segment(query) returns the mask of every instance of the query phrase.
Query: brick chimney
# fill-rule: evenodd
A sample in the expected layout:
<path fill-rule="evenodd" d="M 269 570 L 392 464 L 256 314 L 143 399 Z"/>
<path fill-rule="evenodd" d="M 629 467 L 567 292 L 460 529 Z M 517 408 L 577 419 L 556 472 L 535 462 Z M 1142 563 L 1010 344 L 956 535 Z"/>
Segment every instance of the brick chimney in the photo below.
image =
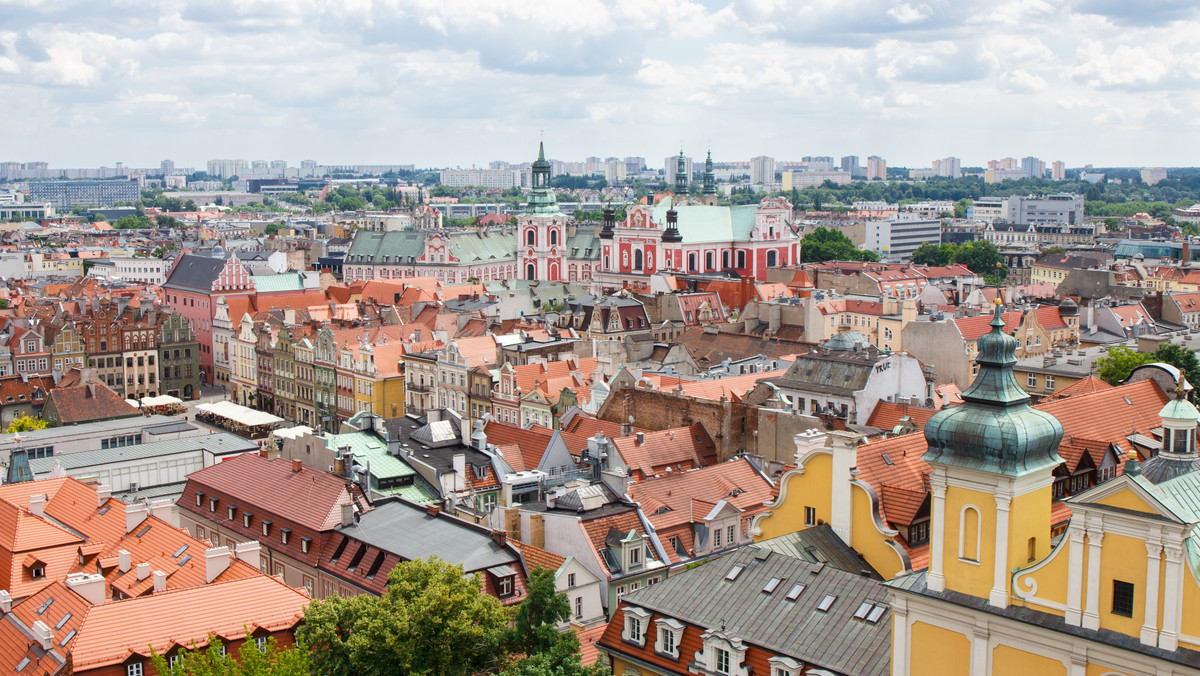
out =
<path fill-rule="evenodd" d="M 175 503 L 168 498 L 149 502 L 149 508 L 150 514 L 175 528 L 179 528 L 177 513 L 175 509 Z"/>
<path fill-rule="evenodd" d="M 31 513 L 39 517 L 44 517 L 44 512 L 45 496 L 42 494 L 38 494 L 34 495 L 31 495 L 29 501 L 29 509 Z"/>
<path fill-rule="evenodd" d="M 506 544 L 507 540 L 507 532 L 504 530 L 492 530 L 492 538 L 494 542 L 498 545 L 502 547 Z"/>
<path fill-rule="evenodd" d="M 346 527 L 354 524 L 354 505 L 350 503 L 341 506 L 341 526 Z"/>
<path fill-rule="evenodd" d="M 302 471 L 303 465 L 301 459 L 292 459 L 292 473 L 298 473 Z"/>
<path fill-rule="evenodd" d="M 432 517 L 437 517 L 441 510 L 441 505 L 434 503 L 426 506 L 426 510 L 428 515 Z"/>
<path fill-rule="evenodd" d="M 111 486 L 107 484 L 101 484 L 97 486 L 97 496 L 98 508 L 103 506 L 106 501 L 111 497 Z"/>

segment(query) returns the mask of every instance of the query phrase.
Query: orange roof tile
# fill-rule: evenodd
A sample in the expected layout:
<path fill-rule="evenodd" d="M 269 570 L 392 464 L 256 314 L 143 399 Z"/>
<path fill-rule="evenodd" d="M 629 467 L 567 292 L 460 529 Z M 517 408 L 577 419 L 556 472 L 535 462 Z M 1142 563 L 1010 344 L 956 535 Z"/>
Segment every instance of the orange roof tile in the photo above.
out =
<path fill-rule="evenodd" d="M 80 627 L 72 654 L 74 668 L 78 671 L 121 663 L 132 654 L 147 656 L 153 651 L 163 654 L 174 646 L 207 645 L 210 633 L 226 640 L 242 639 L 257 627 L 273 632 L 293 629 L 301 619 L 310 598 L 301 590 L 292 589 L 275 577 L 260 575 L 249 578 L 209 584 L 187 589 L 165 591 L 146 596 L 91 607 Z"/>
<path fill-rule="evenodd" d="M 922 430 L 929 419 L 936 413 L 937 409 L 914 406 L 885 401 L 880 401 L 876 406 L 866 424 L 870 426 L 890 431 L 900 423 L 901 418 L 909 416 L 917 426 L 918 430 Z"/>
<path fill-rule="evenodd" d="M 1111 389 L 1113 386 L 1094 376 L 1090 375 L 1063 389 L 1056 393 L 1051 397 L 1047 398 L 1047 401 L 1074 396 L 1094 393 L 1100 391 Z"/>
<path fill-rule="evenodd" d="M 702 426 L 698 423 L 689 427 L 642 433 L 642 442 L 638 443 L 638 435 L 613 439 L 612 442 L 630 471 L 630 477 L 636 481 L 659 474 L 665 473 L 667 467 L 674 467 L 676 471 L 699 468 L 716 462 L 716 450 L 712 440 Z"/>
<path fill-rule="evenodd" d="M 562 556 L 538 547 L 515 540 L 511 540 L 512 544 L 519 550 L 525 563 L 526 568 L 529 572 L 538 567 L 556 571 L 566 562 L 566 558 Z"/>

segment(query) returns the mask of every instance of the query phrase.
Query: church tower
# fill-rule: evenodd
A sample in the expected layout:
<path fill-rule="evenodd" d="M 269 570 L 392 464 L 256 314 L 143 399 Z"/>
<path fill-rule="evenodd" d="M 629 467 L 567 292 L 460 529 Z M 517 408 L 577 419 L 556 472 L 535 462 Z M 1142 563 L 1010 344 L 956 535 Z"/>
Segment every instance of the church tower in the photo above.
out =
<path fill-rule="evenodd" d="M 675 177 L 674 199 L 673 202 L 676 206 L 683 204 L 687 198 L 690 179 L 687 172 L 686 163 L 682 147 L 677 162 L 677 169 Z"/>
<path fill-rule="evenodd" d="M 702 191 L 701 204 L 715 207 L 718 203 L 711 151 L 709 148 L 705 164 L 705 170 L 703 174 L 703 187 Z"/>
<path fill-rule="evenodd" d="M 567 217 L 559 210 L 550 182 L 551 167 L 544 154 L 544 143 L 539 143 L 538 158 L 531 165 L 531 190 L 527 211 L 519 218 L 518 237 L 518 255 L 520 262 L 518 273 L 522 278 L 530 280 L 563 281 L 563 256 Z"/>
<path fill-rule="evenodd" d="M 929 420 L 924 431 L 929 448 L 923 458 L 931 465 L 930 486 L 932 496 L 930 561 L 926 587 L 932 592 L 953 591 L 988 600 L 992 607 L 1007 608 L 1010 602 L 1010 571 L 1046 557 L 1050 551 L 1053 469 L 1062 462 L 1057 450 L 1064 432 L 1060 422 L 1050 414 L 1030 407 L 1030 397 L 1019 385 L 1013 373 L 1017 340 L 1003 331 L 1002 306 L 997 303 L 990 331 L 978 340 L 978 376 L 962 395 L 963 405 L 945 408 Z"/>

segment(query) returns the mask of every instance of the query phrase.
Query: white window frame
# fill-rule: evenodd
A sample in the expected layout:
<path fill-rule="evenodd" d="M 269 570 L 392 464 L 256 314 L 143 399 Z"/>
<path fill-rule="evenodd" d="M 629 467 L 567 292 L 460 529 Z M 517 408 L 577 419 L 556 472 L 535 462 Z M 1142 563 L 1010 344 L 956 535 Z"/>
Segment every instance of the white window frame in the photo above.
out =
<path fill-rule="evenodd" d="M 629 606 L 624 609 L 624 626 L 622 634 L 622 638 L 641 647 L 645 647 L 645 640 L 651 614 L 647 611 L 637 607 Z"/>
<path fill-rule="evenodd" d="M 682 641 L 684 625 L 671 618 L 662 618 L 655 620 L 656 630 L 655 634 L 656 638 L 654 648 L 655 652 L 677 660 L 680 656 L 680 646 Z"/>

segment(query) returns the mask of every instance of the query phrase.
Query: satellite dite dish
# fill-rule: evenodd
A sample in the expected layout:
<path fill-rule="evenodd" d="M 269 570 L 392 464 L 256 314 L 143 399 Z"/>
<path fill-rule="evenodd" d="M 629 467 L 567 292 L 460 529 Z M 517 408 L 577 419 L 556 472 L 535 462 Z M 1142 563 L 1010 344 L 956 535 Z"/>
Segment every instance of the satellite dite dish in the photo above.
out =
<path fill-rule="evenodd" d="M 628 422 L 631 424 L 633 424 L 635 419 L 633 415 L 629 415 L 628 418 Z"/>

